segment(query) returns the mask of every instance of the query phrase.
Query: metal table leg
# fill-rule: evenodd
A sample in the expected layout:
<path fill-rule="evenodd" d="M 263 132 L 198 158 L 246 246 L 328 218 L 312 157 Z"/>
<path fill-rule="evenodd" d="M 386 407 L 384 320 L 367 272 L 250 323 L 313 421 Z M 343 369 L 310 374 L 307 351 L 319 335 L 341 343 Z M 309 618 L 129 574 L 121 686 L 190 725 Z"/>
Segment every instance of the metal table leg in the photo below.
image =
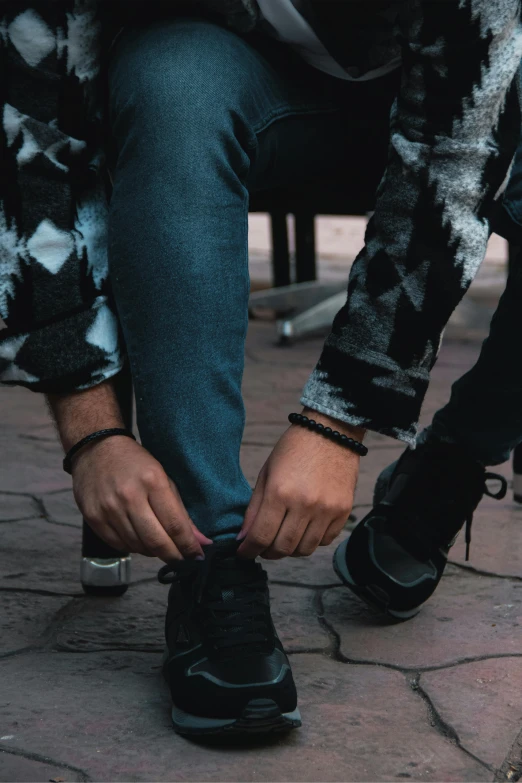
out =
<path fill-rule="evenodd" d="M 342 283 L 324 283 L 316 281 L 299 283 L 287 286 L 254 292 L 250 295 L 249 306 L 250 313 L 253 318 L 257 309 L 267 309 L 275 311 L 279 316 L 277 323 L 277 332 L 283 341 L 288 341 L 293 338 L 307 334 L 315 330 L 330 327 L 339 309 L 345 304 L 347 296 L 347 281 Z"/>
<path fill-rule="evenodd" d="M 522 444 L 514 448 L 512 461 L 513 467 L 513 493 L 514 501 L 522 504 Z"/>
<path fill-rule="evenodd" d="M 95 534 L 84 520 L 83 525 L 81 570 L 80 577 L 84 592 L 90 595 L 105 596 L 119 596 L 127 591 L 130 580 L 130 565 L 131 559 L 129 553 L 117 551 L 107 544 Z M 132 429 L 133 398 L 132 381 L 129 369 L 127 365 L 116 378 L 116 388 L 126 428 Z"/>

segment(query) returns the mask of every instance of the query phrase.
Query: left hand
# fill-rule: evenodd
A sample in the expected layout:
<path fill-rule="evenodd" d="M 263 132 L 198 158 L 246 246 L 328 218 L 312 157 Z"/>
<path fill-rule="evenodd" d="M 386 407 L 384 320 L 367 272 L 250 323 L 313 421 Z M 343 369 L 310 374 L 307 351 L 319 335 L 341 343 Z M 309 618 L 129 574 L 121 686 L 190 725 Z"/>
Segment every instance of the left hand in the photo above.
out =
<path fill-rule="evenodd" d="M 278 442 L 261 470 L 238 537 L 243 540 L 237 554 L 248 559 L 259 555 L 267 559 L 278 559 L 288 556 L 310 556 L 319 545 L 327 546 L 340 534 L 351 512 L 359 468 L 360 457 L 350 450 L 298 425 L 291 425 Z M 362 442 L 365 431 L 306 408 L 302 412 L 310 418 Z"/>

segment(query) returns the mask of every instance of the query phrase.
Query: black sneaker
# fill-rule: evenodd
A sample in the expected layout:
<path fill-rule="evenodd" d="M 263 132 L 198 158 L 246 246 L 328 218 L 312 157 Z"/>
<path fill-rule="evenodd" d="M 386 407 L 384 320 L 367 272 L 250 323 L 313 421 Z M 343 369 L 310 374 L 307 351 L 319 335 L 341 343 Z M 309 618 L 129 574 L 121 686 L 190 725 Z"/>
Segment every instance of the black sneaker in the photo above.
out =
<path fill-rule="evenodd" d="M 223 541 L 204 548 L 205 561 L 177 561 L 160 568 L 158 578 L 161 583 L 171 583 L 165 629 L 167 645 L 163 665 L 163 673 L 170 687 L 173 704 L 172 715 L 175 731 L 185 735 L 280 732 L 299 727 L 301 723 L 295 686 L 289 662 L 275 631 L 271 617 L 266 573 L 257 562 L 236 557 L 237 541 Z"/>
<path fill-rule="evenodd" d="M 404 452 L 398 461 L 383 471 L 377 481 L 373 509 L 357 526 L 348 539 L 339 545 L 334 555 L 334 569 L 344 584 L 369 604 L 399 619 L 408 619 L 417 614 L 425 601 L 433 594 L 444 572 L 450 548 L 455 542 L 462 527 L 466 526 L 466 559 L 468 559 L 473 513 L 484 494 L 499 500 L 506 495 L 507 483 L 503 476 L 487 472 L 482 464 L 454 445 L 432 442 Z M 492 479 L 500 481 L 500 489 L 494 494 L 486 484 Z"/>

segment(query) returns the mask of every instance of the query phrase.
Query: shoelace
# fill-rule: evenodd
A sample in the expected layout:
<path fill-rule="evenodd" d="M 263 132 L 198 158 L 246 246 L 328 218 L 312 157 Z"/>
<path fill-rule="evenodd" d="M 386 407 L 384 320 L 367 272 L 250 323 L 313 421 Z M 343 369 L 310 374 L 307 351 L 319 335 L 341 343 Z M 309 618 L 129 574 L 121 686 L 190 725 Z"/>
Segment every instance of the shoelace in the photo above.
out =
<path fill-rule="evenodd" d="M 494 499 L 499 500 L 503 499 L 507 492 L 508 485 L 504 476 L 491 472 L 486 472 L 484 478 L 484 489 L 483 494 Z M 471 532 L 474 514 L 472 513 L 466 518 L 465 527 L 465 533 L 466 555 L 465 560 L 469 561 L 470 548 L 471 544 Z M 488 480 L 498 480 L 500 483 L 500 489 L 495 493 L 490 490 L 487 484 Z"/>
<path fill-rule="evenodd" d="M 233 542 L 228 546 L 216 544 L 204 548 L 205 559 L 201 561 L 189 560 L 174 561 L 162 567 L 158 574 L 158 580 L 165 585 L 178 581 L 190 583 L 195 607 L 202 619 L 202 630 L 207 641 L 217 651 L 253 652 L 273 646 L 273 635 L 266 597 L 267 576 L 260 566 L 251 561 L 236 558 L 237 543 Z"/>
<path fill-rule="evenodd" d="M 471 535 L 474 512 L 468 513 L 460 512 L 458 502 L 449 514 L 445 493 L 440 492 L 441 501 L 434 499 L 428 508 L 423 504 L 422 510 L 412 515 L 411 508 L 418 506 L 407 494 L 397 506 L 383 507 L 383 513 L 394 527 L 395 536 L 405 544 L 413 545 L 413 554 L 423 559 L 428 559 L 434 549 L 449 546 L 461 528 L 463 516 L 465 521 L 466 562 L 469 560 L 471 541 Z M 507 490 L 507 481 L 503 476 L 490 472 L 485 472 L 481 486 L 474 489 L 477 494 L 470 503 L 475 508 L 484 494 L 499 501 L 505 497 Z M 492 480 L 500 482 L 500 489 L 496 492 L 490 490 L 487 482 Z M 464 495 L 465 502 L 469 502 L 469 498 Z"/>

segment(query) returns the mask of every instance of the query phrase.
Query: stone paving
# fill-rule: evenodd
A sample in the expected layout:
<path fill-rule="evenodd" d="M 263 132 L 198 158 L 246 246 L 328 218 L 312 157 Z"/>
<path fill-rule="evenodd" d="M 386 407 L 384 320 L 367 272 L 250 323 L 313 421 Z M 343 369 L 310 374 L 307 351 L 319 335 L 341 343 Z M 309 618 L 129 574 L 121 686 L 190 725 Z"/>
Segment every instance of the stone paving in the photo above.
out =
<path fill-rule="evenodd" d="M 110 599 L 84 597 L 78 579 L 81 520 L 73 502 L 69 477 L 60 468 L 60 450 L 42 398 L 22 389 L 0 389 L 0 532 L 0 781 L 516 781 L 522 776 L 522 573 L 522 507 L 515 505 L 510 494 L 503 502 L 484 501 L 476 515 L 471 563 L 465 564 L 462 542 L 455 547 L 451 564 L 436 595 L 418 617 L 406 624 L 392 624 L 373 614 L 340 585 L 330 566 L 333 547 L 320 549 L 313 558 L 269 563 L 275 622 L 293 662 L 304 727 L 288 737 L 227 745 L 188 741 L 175 735 L 170 725 L 168 693 L 159 675 L 166 588 L 155 581 L 159 561 L 134 557 L 132 585 L 125 597 Z M 277 348 L 273 323 L 253 321 L 249 329 L 244 387 L 248 418 L 241 459 L 251 484 L 286 424 L 286 413 L 296 408 L 301 389 L 320 352 L 323 336 L 308 339 L 289 348 Z M 446 398 L 450 382 L 472 364 L 480 344 L 458 331 L 450 331 L 437 364 L 423 414 L 424 422 Z M 360 519 L 370 506 L 373 482 L 379 470 L 399 455 L 401 447 L 383 436 L 370 435 L 371 456 L 364 460 L 354 513 Z M 510 466 L 500 468 L 509 477 Z"/>

